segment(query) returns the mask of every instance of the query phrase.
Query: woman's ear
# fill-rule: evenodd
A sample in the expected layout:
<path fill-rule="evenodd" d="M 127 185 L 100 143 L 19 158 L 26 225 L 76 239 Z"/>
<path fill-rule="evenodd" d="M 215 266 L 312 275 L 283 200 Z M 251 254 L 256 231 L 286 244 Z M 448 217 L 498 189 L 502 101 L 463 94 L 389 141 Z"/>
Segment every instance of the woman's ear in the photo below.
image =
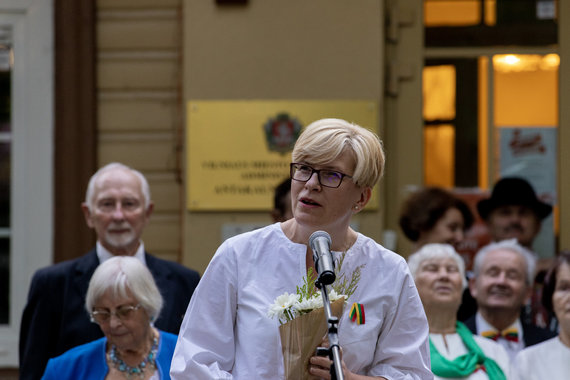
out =
<path fill-rule="evenodd" d="M 354 212 L 356 213 L 363 209 L 369 201 L 371 197 L 372 193 L 372 189 L 369 187 L 362 187 L 361 190 L 360 197 L 353 207 Z"/>

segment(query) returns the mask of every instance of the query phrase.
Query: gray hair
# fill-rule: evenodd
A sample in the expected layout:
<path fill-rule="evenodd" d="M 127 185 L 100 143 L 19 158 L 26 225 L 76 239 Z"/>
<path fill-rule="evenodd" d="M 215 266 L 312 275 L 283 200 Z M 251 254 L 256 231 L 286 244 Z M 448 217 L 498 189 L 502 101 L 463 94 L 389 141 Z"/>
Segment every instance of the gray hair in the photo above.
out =
<path fill-rule="evenodd" d="M 109 171 L 116 170 L 120 170 L 129 171 L 135 175 L 140 181 L 141 189 L 140 189 L 144 199 L 144 208 L 147 209 L 149 205 L 151 200 L 150 193 L 150 188 L 147 180 L 141 172 L 121 163 L 116 162 L 112 162 L 102 167 L 95 173 L 91 177 L 88 183 L 85 199 L 85 203 L 91 212 L 93 209 L 93 199 L 95 191 L 95 186 L 99 177 L 103 174 Z"/>
<path fill-rule="evenodd" d="M 116 256 L 107 260 L 98 266 L 90 280 L 87 292 L 85 306 L 88 313 L 91 313 L 95 304 L 108 290 L 113 298 L 127 298 L 129 291 L 145 310 L 150 317 L 151 323 L 156 320 L 163 306 L 163 299 L 148 268 L 137 258 L 129 256 Z"/>
<path fill-rule="evenodd" d="M 446 244 L 431 243 L 423 246 L 417 251 L 408 257 L 407 262 L 411 273 L 415 281 L 416 276 L 421 264 L 426 260 L 431 259 L 443 259 L 450 258 L 454 260 L 458 266 L 459 272 L 462 278 L 462 286 L 464 290 L 467 286 L 467 281 L 465 275 L 465 266 L 463 258 L 457 253 L 453 246 Z"/>
<path fill-rule="evenodd" d="M 525 260 L 527 273 L 526 274 L 526 281 L 527 285 L 532 285 L 534 278 L 534 274 L 536 263 L 536 257 L 532 252 L 518 243 L 516 239 L 508 239 L 497 242 L 490 243 L 479 250 L 475 256 L 473 271 L 475 276 L 479 275 L 485 257 L 491 252 L 499 250 L 509 250 L 519 255 Z"/>

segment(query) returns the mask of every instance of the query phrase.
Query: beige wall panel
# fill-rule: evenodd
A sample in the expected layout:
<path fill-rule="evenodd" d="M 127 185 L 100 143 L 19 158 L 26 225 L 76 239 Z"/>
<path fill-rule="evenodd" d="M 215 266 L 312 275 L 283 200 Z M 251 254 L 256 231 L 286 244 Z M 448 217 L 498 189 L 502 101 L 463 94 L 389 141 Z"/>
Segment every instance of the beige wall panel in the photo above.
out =
<path fill-rule="evenodd" d="M 182 0 L 98 0 L 96 3 L 97 9 L 101 10 L 112 9 L 126 9 L 167 8 L 172 8 L 180 6 Z"/>
<path fill-rule="evenodd" d="M 169 20 L 154 19 L 150 20 L 130 19 L 111 19 L 99 21 L 97 29 L 97 40 L 98 48 L 103 51 L 116 50 L 145 50 L 149 49 L 160 50 L 174 50 L 178 48 L 180 44 L 180 30 L 176 19 Z"/>
<path fill-rule="evenodd" d="M 360 99 L 379 98 L 381 93 L 382 57 L 382 2 L 377 0 L 345 1 L 316 0 L 309 1 L 281 1 L 277 0 L 251 1 L 243 7 L 216 6 L 216 1 L 184 0 L 185 56 L 185 99 L 238 98 L 321 98 Z"/>
<path fill-rule="evenodd" d="M 122 132 L 137 131 L 172 131 L 178 121 L 178 104 L 174 99 L 138 100 L 123 100 L 112 99 L 99 101 L 98 112 L 98 119 L 99 129 L 101 132 L 114 131 Z"/>
<path fill-rule="evenodd" d="M 161 213 L 165 213 L 165 212 L 178 214 L 180 210 L 181 204 L 179 185 L 174 179 L 174 174 L 171 180 L 153 180 L 152 177 L 148 178 L 151 193 L 151 197 L 155 205 L 155 212 Z"/>
<path fill-rule="evenodd" d="M 150 89 L 157 90 L 172 89 L 177 87 L 179 81 L 178 74 L 178 63 L 174 60 L 151 60 L 143 61 L 125 60 L 121 61 L 109 60 L 104 60 L 99 62 L 98 67 L 98 85 L 100 90 L 146 90 Z"/>
<path fill-rule="evenodd" d="M 98 151 L 99 157 L 107 162 L 118 161 L 138 169 L 143 172 L 154 171 L 172 171 L 175 167 L 174 143 L 170 140 L 146 140 L 142 141 L 133 140 L 129 141 L 122 141 L 114 142 L 110 141 L 100 142 Z"/>
<path fill-rule="evenodd" d="M 180 227 L 178 219 L 174 220 L 171 218 L 163 218 L 160 216 L 151 217 L 150 222 L 145 229 L 142 237 L 145 244 L 145 248 L 150 252 L 177 252 L 180 242 Z"/>

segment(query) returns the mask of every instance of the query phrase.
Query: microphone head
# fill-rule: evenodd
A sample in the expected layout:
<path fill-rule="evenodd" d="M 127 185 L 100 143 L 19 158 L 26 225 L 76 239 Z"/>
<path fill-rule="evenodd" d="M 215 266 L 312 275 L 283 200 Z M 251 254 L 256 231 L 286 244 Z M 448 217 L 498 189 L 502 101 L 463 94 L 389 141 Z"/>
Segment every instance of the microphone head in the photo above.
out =
<path fill-rule="evenodd" d="M 332 284 L 335 280 L 336 276 L 334 272 L 334 264 L 331 253 L 330 248 L 332 241 L 329 234 L 324 231 L 316 231 L 309 237 L 309 244 L 313 252 L 313 260 L 318 274 L 318 278 L 317 282 L 322 285 L 327 285 Z"/>
<path fill-rule="evenodd" d="M 332 243 L 331 237 L 330 236 L 327 232 L 323 231 L 314 231 L 309 238 L 309 245 L 313 251 L 313 252 L 316 250 L 315 245 L 316 240 L 320 238 L 325 238 L 329 248 Z"/>

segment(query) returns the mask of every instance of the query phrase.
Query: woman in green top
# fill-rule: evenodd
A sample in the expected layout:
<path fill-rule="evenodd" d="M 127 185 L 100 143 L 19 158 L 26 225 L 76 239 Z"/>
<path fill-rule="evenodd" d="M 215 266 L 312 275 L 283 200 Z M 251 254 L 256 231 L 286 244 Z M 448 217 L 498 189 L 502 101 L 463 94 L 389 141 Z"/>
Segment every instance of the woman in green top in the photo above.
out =
<path fill-rule="evenodd" d="M 456 314 L 461 302 L 462 294 L 466 286 L 464 263 L 462 259 L 451 245 L 445 244 L 427 244 L 408 258 L 408 265 L 413 276 L 428 319 L 430 335 L 430 350 L 432 371 L 437 379 L 502 380 L 506 379 L 509 367 L 509 358 L 504 348 L 491 340 L 474 335 L 462 323 L 457 321 Z"/>

